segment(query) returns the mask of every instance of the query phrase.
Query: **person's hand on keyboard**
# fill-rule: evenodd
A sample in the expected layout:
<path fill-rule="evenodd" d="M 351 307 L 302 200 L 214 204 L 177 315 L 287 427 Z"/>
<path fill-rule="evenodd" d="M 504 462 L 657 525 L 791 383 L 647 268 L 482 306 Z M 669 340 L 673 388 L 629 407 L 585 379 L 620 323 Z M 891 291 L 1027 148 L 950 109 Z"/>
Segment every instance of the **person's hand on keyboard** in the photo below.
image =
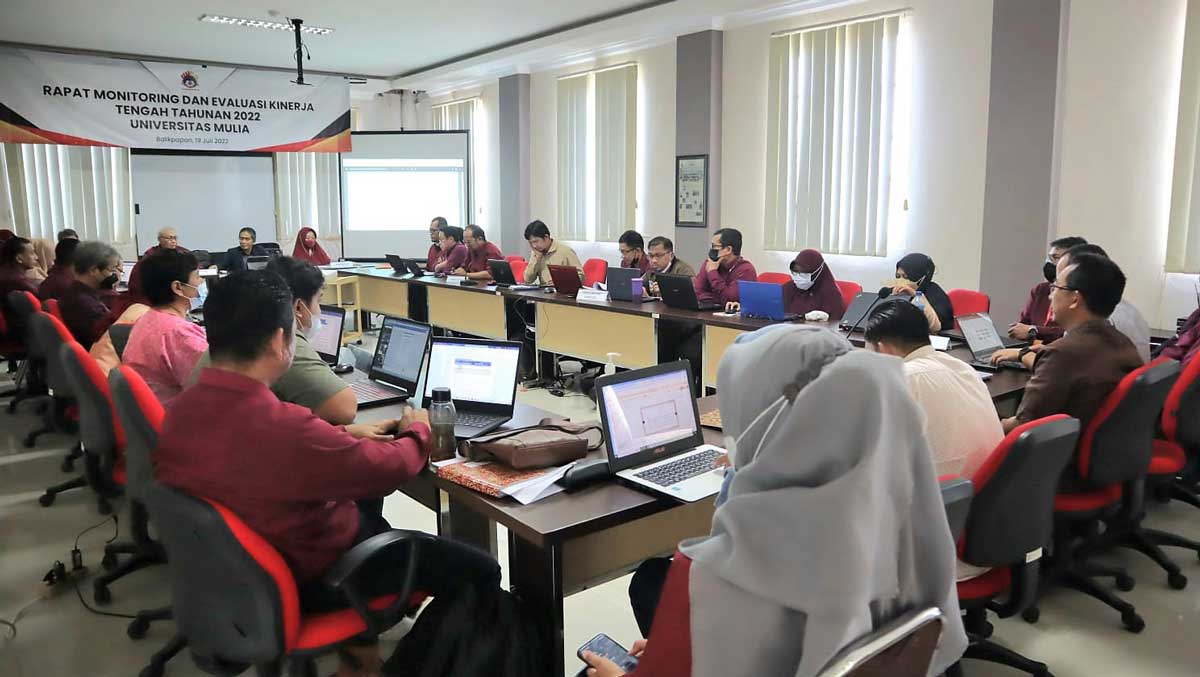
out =
<path fill-rule="evenodd" d="M 713 468 L 724 468 L 732 466 L 732 461 L 728 453 L 724 453 L 713 460 Z"/>
<path fill-rule="evenodd" d="M 998 365 L 1003 362 L 1012 362 L 1017 361 L 1020 353 L 1019 349 L 1001 349 L 1003 350 L 998 350 L 993 353 L 990 360 L 992 365 Z"/>

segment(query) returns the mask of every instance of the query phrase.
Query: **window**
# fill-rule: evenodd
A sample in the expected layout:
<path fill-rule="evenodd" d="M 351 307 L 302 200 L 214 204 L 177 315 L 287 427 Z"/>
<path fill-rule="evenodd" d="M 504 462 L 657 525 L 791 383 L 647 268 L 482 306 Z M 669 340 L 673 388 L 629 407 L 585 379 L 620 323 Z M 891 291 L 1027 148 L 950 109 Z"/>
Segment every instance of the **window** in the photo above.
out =
<path fill-rule="evenodd" d="M 1200 54 L 1200 3 L 1189 3 L 1186 20 L 1176 139 L 1176 147 L 1165 265 L 1167 272 L 1188 273 L 1200 273 L 1200 151 Z"/>
<path fill-rule="evenodd" d="M 773 36 L 770 45 L 770 78 L 768 88 L 768 129 L 766 171 L 765 241 L 767 249 L 791 251 L 812 247 L 826 253 L 871 256 L 887 256 L 890 224 L 905 196 L 907 175 L 909 60 L 907 17 L 891 15 Z"/>
<path fill-rule="evenodd" d="M 468 169 L 468 202 L 470 206 L 467 213 L 470 215 L 476 204 L 475 198 L 476 182 L 474 168 L 477 162 L 477 133 L 481 131 L 483 120 L 480 111 L 480 98 L 479 97 L 432 106 L 433 128 L 437 130 L 469 130 L 468 136 L 470 165 Z"/>
<path fill-rule="evenodd" d="M 340 231 L 340 180 L 337 153 L 315 152 L 274 153 L 274 170 L 276 201 L 276 240 L 282 244 L 292 243 L 301 227 L 311 227 L 321 236 L 327 237 Z"/>
<path fill-rule="evenodd" d="M 556 227 L 560 237 L 567 240 L 615 242 L 621 233 L 633 227 L 635 222 L 637 83 L 637 69 L 635 63 L 561 78 L 557 83 L 557 157 L 558 217 Z"/>
<path fill-rule="evenodd" d="M 97 239 L 117 245 L 133 244 L 134 231 L 129 150 L 124 148 L 43 144 L 0 144 L 0 220 L 12 223 L 16 232 L 23 236 L 56 240 L 57 230 L 74 228 L 83 239 Z"/>

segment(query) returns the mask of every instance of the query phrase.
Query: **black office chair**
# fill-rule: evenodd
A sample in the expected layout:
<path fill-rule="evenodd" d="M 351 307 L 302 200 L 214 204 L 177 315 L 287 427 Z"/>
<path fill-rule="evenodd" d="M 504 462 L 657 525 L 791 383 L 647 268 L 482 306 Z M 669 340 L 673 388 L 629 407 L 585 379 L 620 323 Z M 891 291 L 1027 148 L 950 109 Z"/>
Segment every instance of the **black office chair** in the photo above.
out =
<path fill-rule="evenodd" d="M 258 243 L 258 245 L 263 251 L 265 255 L 273 259 L 283 256 L 284 252 L 279 244 L 275 242 L 267 242 L 263 243 Z"/>
<path fill-rule="evenodd" d="M 214 264 L 213 255 L 209 250 L 199 249 L 195 249 L 190 252 L 196 257 L 199 270 L 200 269 L 205 269 Z"/>
<path fill-rule="evenodd" d="M 24 355 L 22 366 L 23 372 L 18 380 L 19 386 L 8 406 L 9 413 L 14 414 L 21 403 L 28 401 L 40 401 L 48 404 L 47 389 L 44 379 L 45 360 L 31 345 L 33 339 L 28 325 L 33 313 L 42 311 L 42 304 L 36 296 L 27 292 L 13 291 L 7 295 L 8 321 L 8 334 L 22 344 Z M 64 461 L 63 472 L 72 471 L 73 458 Z"/>

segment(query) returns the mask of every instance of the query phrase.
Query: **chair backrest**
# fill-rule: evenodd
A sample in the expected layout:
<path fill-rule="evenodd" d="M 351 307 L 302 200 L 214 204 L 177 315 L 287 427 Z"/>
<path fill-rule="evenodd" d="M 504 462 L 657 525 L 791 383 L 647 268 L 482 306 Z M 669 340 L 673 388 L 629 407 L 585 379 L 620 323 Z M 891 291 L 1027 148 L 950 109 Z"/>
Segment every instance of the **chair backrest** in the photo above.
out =
<path fill-rule="evenodd" d="M 957 477 L 953 477 L 940 481 L 940 485 L 943 503 L 952 537 L 956 540 L 960 537 L 965 526 L 974 494 L 974 484 L 968 479 Z"/>
<path fill-rule="evenodd" d="M 244 665 L 256 665 L 274 661 L 294 645 L 299 629 L 300 615 L 298 593 L 294 577 L 279 552 L 225 507 L 213 501 L 196 498 L 151 480 L 145 488 L 145 505 L 166 552 L 171 581 L 173 619 L 194 653 L 211 660 Z"/>
<path fill-rule="evenodd" d="M 855 282 L 842 280 L 838 280 L 837 285 L 839 289 L 846 307 L 849 308 L 852 302 L 857 295 L 863 291 L 862 286 Z"/>
<path fill-rule="evenodd" d="M 940 639 L 942 627 L 941 612 L 936 606 L 910 612 L 874 630 L 843 649 L 824 667 L 817 673 L 817 677 L 925 677 L 928 673 L 933 656 Z"/>
<path fill-rule="evenodd" d="M 130 322 L 110 325 L 108 332 L 118 358 L 123 358 L 123 352 L 127 344 L 133 326 Z"/>
<path fill-rule="evenodd" d="M 281 246 L 275 242 L 265 242 L 263 243 L 258 243 L 258 245 L 266 254 L 268 256 L 274 258 L 284 255 Z"/>
<path fill-rule="evenodd" d="M 515 255 L 508 255 L 504 257 L 511 265 L 518 261 L 525 262 L 525 258 L 521 256 Z"/>
<path fill-rule="evenodd" d="M 119 424 L 125 435 L 126 479 L 127 492 L 137 500 L 144 500 L 144 490 L 153 477 L 153 452 L 157 444 L 164 414 L 163 406 L 146 383 L 130 366 L 123 365 L 110 371 L 108 378 L 109 387 Z"/>
<path fill-rule="evenodd" d="M 1194 359 L 1185 367 L 1169 393 L 1164 406 L 1161 425 L 1167 439 L 1177 443 L 1192 455 L 1200 454 L 1200 359 Z"/>
<path fill-rule="evenodd" d="M 61 320 L 43 311 L 37 311 L 30 317 L 30 340 L 27 345 L 30 352 L 45 362 L 45 380 L 48 387 L 53 390 L 56 397 L 71 397 L 73 392 L 71 384 L 66 375 L 61 350 L 63 346 L 75 340 Z"/>
<path fill-rule="evenodd" d="M 784 285 L 791 282 L 791 276 L 787 274 L 774 272 L 764 272 L 758 274 L 757 279 L 758 282 Z"/>
<path fill-rule="evenodd" d="M 108 381 L 99 366 L 91 356 L 79 343 L 72 341 L 60 346 L 60 355 L 66 376 L 70 383 L 79 408 L 79 423 L 80 441 L 86 453 L 91 454 L 102 461 L 101 467 L 110 473 L 124 454 L 125 436 L 116 418 Z"/>
<path fill-rule="evenodd" d="M 1130 372 L 1106 399 L 1083 432 L 1079 442 L 1078 463 L 1080 476 L 1094 485 L 1101 486 L 1129 482 L 1145 474 L 1152 455 L 1152 445 L 1157 421 L 1171 388 L 1180 374 L 1180 363 L 1169 359 L 1160 359 Z"/>
<path fill-rule="evenodd" d="M 947 293 L 951 303 L 954 317 L 978 313 L 988 313 L 990 309 L 990 296 L 978 291 L 965 289 L 951 289 Z"/>
<path fill-rule="evenodd" d="M 515 260 L 511 258 L 509 260 L 515 281 L 519 284 L 524 282 L 524 278 L 527 266 L 527 262 L 523 258 L 516 257 Z"/>
<path fill-rule="evenodd" d="M 34 312 L 42 311 L 42 304 L 36 296 L 27 291 L 11 291 L 7 296 L 6 310 L 8 311 L 9 329 L 9 336 L 27 343 L 30 341 L 29 330 L 29 321 Z"/>
<path fill-rule="evenodd" d="M 595 258 L 586 260 L 583 265 L 584 279 L 583 286 L 593 288 L 595 284 L 606 281 L 608 264 L 606 260 Z"/>
<path fill-rule="evenodd" d="M 47 300 L 43 304 L 43 310 L 61 321 L 65 321 L 60 308 L 58 300 L 52 298 Z"/>
<path fill-rule="evenodd" d="M 962 542 L 962 559 L 972 565 L 998 567 L 1024 562 L 1026 555 L 1048 543 L 1053 529 L 1054 500 L 1061 475 L 1071 459 L 1080 434 L 1080 420 L 1061 414 L 1025 423 L 1007 434 L 972 477 L 975 492 Z"/>

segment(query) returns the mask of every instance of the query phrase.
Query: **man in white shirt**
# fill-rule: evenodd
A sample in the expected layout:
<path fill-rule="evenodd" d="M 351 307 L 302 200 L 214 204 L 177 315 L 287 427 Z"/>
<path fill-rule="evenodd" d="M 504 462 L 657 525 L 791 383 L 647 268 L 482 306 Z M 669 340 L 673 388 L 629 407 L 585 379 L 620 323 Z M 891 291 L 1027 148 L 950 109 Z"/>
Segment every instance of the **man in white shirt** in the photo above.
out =
<path fill-rule="evenodd" d="M 866 325 L 866 341 L 869 349 L 901 358 L 910 392 L 925 414 L 924 428 L 939 476 L 952 475 L 970 478 L 1005 436 L 986 385 L 977 372 L 963 361 L 934 349 L 929 340 L 928 323 L 922 311 L 906 301 L 896 300 L 880 304 L 871 314 Z"/>

